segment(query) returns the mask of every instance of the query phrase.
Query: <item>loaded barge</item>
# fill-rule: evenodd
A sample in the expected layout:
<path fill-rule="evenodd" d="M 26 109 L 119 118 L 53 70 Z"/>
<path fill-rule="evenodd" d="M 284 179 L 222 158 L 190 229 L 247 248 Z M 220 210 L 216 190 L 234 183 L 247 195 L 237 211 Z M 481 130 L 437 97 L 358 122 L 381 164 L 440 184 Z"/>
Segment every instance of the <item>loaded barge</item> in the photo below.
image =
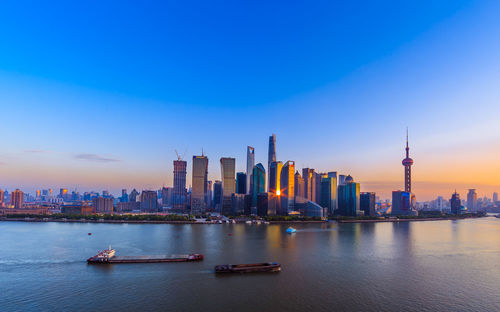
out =
<path fill-rule="evenodd" d="M 281 271 L 281 265 L 276 262 L 268 262 L 266 263 L 244 264 L 240 264 L 232 265 L 234 264 L 218 265 L 215 268 L 215 273 L 244 273 L 267 272 L 277 272 Z"/>
<path fill-rule="evenodd" d="M 100 252 L 96 255 L 86 260 L 88 264 L 106 264 L 129 263 L 150 263 L 173 262 L 182 262 L 199 261 L 203 260 L 203 254 L 176 255 L 161 255 L 139 256 L 115 256 L 115 250 L 110 247 L 110 248 Z"/>

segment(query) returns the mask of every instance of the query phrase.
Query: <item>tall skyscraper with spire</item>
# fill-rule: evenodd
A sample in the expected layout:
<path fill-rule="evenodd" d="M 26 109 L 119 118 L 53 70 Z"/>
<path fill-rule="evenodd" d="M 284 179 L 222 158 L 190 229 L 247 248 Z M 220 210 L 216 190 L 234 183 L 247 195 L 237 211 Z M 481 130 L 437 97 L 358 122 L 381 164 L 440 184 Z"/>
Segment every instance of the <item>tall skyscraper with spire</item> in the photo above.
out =
<path fill-rule="evenodd" d="M 273 133 L 269 138 L 268 158 L 268 165 L 267 170 L 268 174 L 267 185 L 266 189 L 269 190 L 270 188 L 270 180 L 269 182 L 270 176 L 269 174 L 271 165 L 272 162 L 276 162 L 276 135 Z"/>
<path fill-rule="evenodd" d="M 246 179 L 247 183 L 246 184 L 246 193 L 250 195 L 250 187 L 251 177 L 255 163 L 255 154 L 254 147 L 248 146 L 247 147 L 247 154 Z"/>
<path fill-rule="evenodd" d="M 405 169 L 405 192 L 411 193 L 411 166 L 413 165 L 414 161 L 409 156 L 408 132 L 407 128 L 406 139 L 406 157 L 402 162 L 403 165 Z"/>

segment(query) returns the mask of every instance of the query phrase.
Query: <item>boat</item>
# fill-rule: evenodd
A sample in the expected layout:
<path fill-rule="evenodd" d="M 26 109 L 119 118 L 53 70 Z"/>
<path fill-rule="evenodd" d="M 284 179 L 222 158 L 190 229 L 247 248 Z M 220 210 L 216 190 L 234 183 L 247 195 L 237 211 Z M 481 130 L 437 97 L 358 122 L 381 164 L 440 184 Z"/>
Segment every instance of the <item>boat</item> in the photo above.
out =
<path fill-rule="evenodd" d="M 126 263 L 148 263 L 171 262 L 183 262 L 200 261 L 204 258 L 202 254 L 175 255 L 158 255 L 136 256 L 115 256 L 116 251 L 110 247 L 103 251 L 98 252 L 98 254 L 86 260 L 88 264 L 97 264 L 101 263 L 105 264 Z"/>
<path fill-rule="evenodd" d="M 286 231 L 288 233 L 296 233 L 296 229 L 292 227 L 288 227 Z"/>
<path fill-rule="evenodd" d="M 500 214 L 494 216 L 497 218 L 500 218 Z"/>
<path fill-rule="evenodd" d="M 277 272 L 281 271 L 281 265 L 276 262 L 265 262 L 267 263 L 244 264 L 237 264 L 235 265 L 231 264 L 219 265 L 215 266 L 215 273 L 245 273 L 268 272 Z"/>

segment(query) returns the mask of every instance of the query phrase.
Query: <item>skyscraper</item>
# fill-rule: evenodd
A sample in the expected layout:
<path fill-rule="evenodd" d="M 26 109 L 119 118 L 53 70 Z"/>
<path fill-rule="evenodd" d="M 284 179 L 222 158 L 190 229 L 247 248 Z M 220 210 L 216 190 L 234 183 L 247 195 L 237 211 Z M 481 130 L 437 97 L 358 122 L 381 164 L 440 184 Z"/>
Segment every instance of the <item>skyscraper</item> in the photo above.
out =
<path fill-rule="evenodd" d="M 253 207 L 257 207 L 257 200 L 258 194 L 263 193 L 265 193 L 265 188 L 266 178 L 265 169 L 261 163 L 260 163 L 255 166 L 254 167 L 252 175 L 251 184 L 252 206 Z"/>
<path fill-rule="evenodd" d="M 294 186 L 295 178 L 295 161 L 287 161 L 283 166 L 281 171 L 280 180 L 280 186 L 281 190 L 280 194 L 281 204 L 281 208 L 280 215 L 286 215 L 291 212 L 295 210 L 295 190 Z"/>
<path fill-rule="evenodd" d="M 347 176 L 345 179 L 344 184 L 338 186 L 338 206 L 339 214 L 343 216 L 357 216 L 360 212 L 360 184 L 354 182 L 351 176 Z"/>
<path fill-rule="evenodd" d="M 375 208 L 376 202 L 376 194 L 373 192 L 363 192 L 361 193 L 360 194 L 360 210 L 363 211 L 365 216 L 376 216 L 376 212 Z"/>
<path fill-rule="evenodd" d="M 451 213 L 454 214 L 460 214 L 461 210 L 461 202 L 459 194 L 455 191 L 450 200 Z"/>
<path fill-rule="evenodd" d="M 281 161 L 272 161 L 270 164 L 268 174 L 268 186 L 269 192 L 274 194 L 276 195 L 280 195 L 281 190 L 280 189 L 280 177 L 283 164 Z"/>
<path fill-rule="evenodd" d="M 304 190 L 305 186 L 304 184 L 304 180 L 298 171 L 296 171 L 295 176 L 294 187 L 295 185 L 295 197 L 300 197 L 305 198 L 305 194 Z"/>
<path fill-rule="evenodd" d="M 122 189 L 122 196 L 120 198 L 120 202 L 128 202 L 129 200 L 129 194 L 128 196 L 127 191 L 126 189 Z"/>
<path fill-rule="evenodd" d="M 135 189 L 133 189 L 130 194 L 129 197 L 129 201 L 131 202 L 135 202 L 137 201 L 137 197 L 139 194 L 137 190 Z"/>
<path fill-rule="evenodd" d="M 19 209 L 23 208 L 24 202 L 24 194 L 21 190 L 17 189 L 10 194 L 11 198 L 10 205 L 14 207 L 12 208 Z"/>
<path fill-rule="evenodd" d="M 173 211 L 180 212 L 184 213 L 186 208 L 186 199 L 187 193 L 186 186 L 187 162 L 179 159 L 174 161 L 173 186 L 172 201 Z"/>
<path fill-rule="evenodd" d="M 319 205 L 327 209 L 328 215 L 333 215 L 337 207 L 337 187 L 336 176 L 335 178 L 331 176 L 326 175 L 322 175 L 320 182 L 320 192 L 319 201 L 320 201 Z"/>
<path fill-rule="evenodd" d="M 95 212 L 98 213 L 113 214 L 113 198 L 108 198 L 101 196 L 97 197 L 93 197 L 92 201 L 94 209 Z"/>
<path fill-rule="evenodd" d="M 200 214 L 205 212 L 206 208 L 206 199 L 208 176 L 208 158 L 203 155 L 201 156 L 193 156 L 192 168 L 192 178 L 191 201 L 191 214 L 196 215 Z"/>
<path fill-rule="evenodd" d="M 222 191 L 222 214 L 226 215 L 230 215 L 232 211 L 232 194 L 235 193 L 235 158 L 229 158 L 223 157 L 220 159 L 221 167 Z"/>
<path fill-rule="evenodd" d="M 236 176 L 236 193 L 239 194 L 246 194 L 247 187 L 246 185 L 247 181 L 247 177 L 246 173 L 242 172 L 238 172 Z"/>
<path fill-rule="evenodd" d="M 255 152 L 253 147 L 249 146 L 247 146 L 247 160 L 246 167 L 247 183 L 246 188 L 247 186 L 246 193 L 249 194 L 250 192 L 250 184 L 251 176 L 255 162 Z"/>
<path fill-rule="evenodd" d="M 407 129 L 406 144 L 406 149 L 405 147 L 406 153 L 406 157 L 402 162 L 403 165 L 405 169 L 405 192 L 411 193 L 411 166 L 413 165 L 414 161 L 409 156 L 408 132 L 408 130 Z"/>
<path fill-rule="evenodd" d="M 213 185 L 213 209 L 217 212 L 221 212 L 222 208 L 222 181 L 215 181 Z"/>
<path fill-rule="evenodd" d="M 4 190 L 0 189 L 0 207 L 2 207 L 4 202 Z"/>
<path fill-rule="evenodd" d="M 141 192 L 140 199 L 140 210 L 143 212 L 148 212 L 152 213 L 154 212 L 158 212 L 158 203 L 157 205 L 158 199 L 157 193 L 156 191 L 148 190 L 144 190 Z"/>
<path fill-rule="evenodd" d="M 172 187 L 162 187 L 161 194 L 162 206 L 164 207 L 168 207 L 172 205 L 172 193 L 173 191 Z"/>
<path fill-rule="evenodd" d="M 416 200 L 414 194 L 409 192 L 399 191 L 392 191 L 392 207 L 391 214 L 395 216 L 402 215 L 417 215 L 416 206 Z"/>
<path fill-rule="evenodd" d="M 477 211 L 477 194 L 475 189 L 469 189 L 469 191 L 467 195 L 467 209 L 469 212 L 473 212 Z"/>
<path fill-rule="evenodd" d="M 269 174 L 270 172 L 270 167 L 272 162 L 276 162 L 276 135 L 273 133 L 269 138 L 268 157 L 268 164 L 267 168 L 268 176 L 267 188 L 269 191 L 270 187 L 270 183 L 269 181 L 271 177 Z"/>
<path fill-rule="evenodd" d="M 316 191 L 316 175 L 314 169 L 308 168 L 303 168 L 302 171 L 302 178 L 304 179 L 305 197 L 305 198 L 315 202 L 316 198 L 315 199 Z"/>
<path fill-rule="evenodd" d="M 494 203 L 497 202 L 498 202 L 498 193 L 496 192 L 494 192 L 492 198 L 492 199 Z"/>
<path fill-rule="evenodd" d="M 206 199 L 205 199 L 207 210 L 209 209 L 212 210 L 213 208 L 213 182 L 211 181 L 207 181 L 207 188 Z"/>

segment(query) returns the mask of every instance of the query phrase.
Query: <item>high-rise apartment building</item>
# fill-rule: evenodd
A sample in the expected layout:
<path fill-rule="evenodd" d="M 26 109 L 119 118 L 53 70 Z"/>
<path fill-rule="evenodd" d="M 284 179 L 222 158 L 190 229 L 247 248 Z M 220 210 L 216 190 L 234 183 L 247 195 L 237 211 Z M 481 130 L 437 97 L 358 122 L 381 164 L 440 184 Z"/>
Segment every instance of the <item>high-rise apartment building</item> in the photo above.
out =
<path fill-rule="evenodd" d="M 220 160 L 221 167 L 222 189 L 222 214 L 226 215 L 230 215 L 232 211 L 232 196 L 235 192 L 235 158 L 222 157 Z"/>
<path fill-rule="evenodd" d="M 161 202 L 163 207 L 171 207 L 172 203 L 172 195 L 173 191 L 172 187 L 162 187 L 161 194 Z"/>
<path fill-rule="evenodd" d="M 281 210 L 279 214 L 286 215 L 291 212 L 295 210 L 295 190 L 294 186 L 295 178 L 295 161 L 287 161 L 283 166 L 281 171 L 280 180 L 280 186 L 281 190 L 280 194 L 281 204 Z"/>
<path fill-rule="evenodd" d="M 17 189 L 10 194 L 11 201 L 10 199 L 10 204 L 13 208 L 18 209 L 19 209 L 23 208 L 24 202 L 24 194 L 21 190 Z"/>
<path fill-rule="evenodd" d="M 174 167 L 173 182 L 172 205 L 173 210 L 177 212 L 185 212 L 186 208 L 187 193 L 186 186 L 187 162 L 179 159 L 173 161 Z"/>
<path fill-rule="evenodd" d="M 140 210 L 143 212 L 147 212 L 151 213 L 158 212 L 158 196 L 156 191 L 148 190 L 143 190 L 140 195 Z"/>
<path fill-rule="evenodd" d="M 477 199 L 477 194 L 475 189 L 469 189 L 469 191 L 467 195 L 467 210 L 470 212 L 475 212 L 478 210 Z"/>
<path fill-rule="evenodd" d="M 205 212 L 206 208 L 206 198 L 208 183 L 208 158 L 203 155 L 201 156 L 193 156 L 192 168 L 192 178 L 191 201 L 191 212 L 194 216 Z"/>
<path fill-rule="evenodd" d="M 251 175 L 253 171 L 253 168 L 255 164 L 255 151 L 253 147 L 249 146 L 247 146 L 247 162 L 246 166 L 247 184 L 247 188 L 246 193 L 249 194 L 250 192 L 250 187 Z"/>
<path fill-rule="evenodd" d="M 92 200 L 93 205 L 95 213 L 113 214 L 113 198 L 107 198 L 100 196 L 98 197 L 94 197 Z"/>
<path fill-rule="evenodd" d="M 455 191 L 450 200 L 450 206 L 452 215 L 453 214 L 460 214 L 461 210 L 461 202 L 459 194 Z"/>

